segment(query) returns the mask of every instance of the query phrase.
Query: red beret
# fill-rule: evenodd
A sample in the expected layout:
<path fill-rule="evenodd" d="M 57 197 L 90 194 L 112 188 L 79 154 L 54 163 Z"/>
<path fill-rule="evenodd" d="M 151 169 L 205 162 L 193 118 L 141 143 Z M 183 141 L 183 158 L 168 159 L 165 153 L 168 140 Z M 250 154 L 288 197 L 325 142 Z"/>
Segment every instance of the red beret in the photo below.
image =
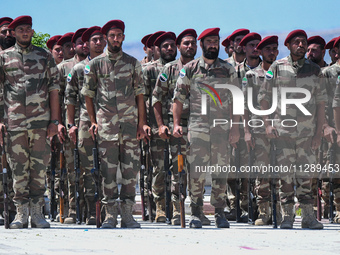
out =
<path fill-rule="evenodd" d="M 337 37 L 335 41 L 334 40 L 333 49 L 335 47 L 339 47 L 340 39 L 340 37 Z"/>
<path fill-rule="evenodd" d="M 160 46 L 165 40 L 170 39 L 174 40 L 174 41 L 176 40 L 176 36 L 175 33 L 171 32 L 168 32 L 164 33 L 158 37 L 157 38 L 154 42 L 154 45 L 160 47 Z"/>
<path fill-rule="evenodd" d="M 75 43 L 78 38 L 82 36 L 82 34 L 88 29 L 86 28 L 81 28 L 77 30 L 72 37 L 71 42 L 74 43 Z"/>
<path fill-rule="evenodd" d="M 152 34 L 149 34 L 145 36 L 141 39 L 141 43 L 145 46 L 146 46 L 146 43 L 150 36 L 152 36 Z"/>
<path fill-rule="evenodd" d="M 272 44 L 277 44 L 278 46 L 278 36 L 274 36 L 276 35 L 272 36 L 268 36 L 261 40 L 259 44 L 257 45 L 257 49 L 261 50 L 262 49 L 266 46 Z"/>
<path fill-rule="evenodd" d="M 332 39 L 326 44 L 325 49 L 332 49 L 334 45 L 334 43 L 338 37 L 336 37 Z"/>
<path fill-rule="evenodd" d="M 195 39 L 197 38 L 197 34 L 195 30 L 193 29 L 187 29 L 185 30 L 179 34 L 175 41 L 176 45 L 179 45 L 180 44 L 183 37 L 187 36 L 191 36 L 195 38 Z"/>
<path fill-rule="evenodd" d="M 2 17 L 0 20 L 0 27 L 1 27 L 6 24 L 10 24 L 13 20 L 12 18 L 8 17 Z"/>
<path fill-rule="evenodd" d="M 123 34 L 125 30 L 125 25 L 123 21 L 119 20 L 112 20 L 110 21 L 109 21 L 103 26 L 101 30 L 102 34 L 106 35 L 109 30 L 113 28 L 117 28 L 122 30 Z"/>
<path fill-rule="evenodd" d="M 32 20 L 31 16 L 23 15 L 25 16 L 20 16 L 16 18 L 10 23 L 8 27 L 9 29 L 13 29 L 14 30 L 17 26 L 25 24 L 32 26 Z"/>
<path fill-rule="evenodd" d="M 198 40 L 200 40 L 205 37 L 210 36 L 219 36 L 219 34 L 220 28 L 210 28 L 205 30 L 200 34 L 200 37 L 199 35 Z"/>
<path fill-rule="evenodd" d="M 313 44 L 319 44 L 323 50 L 326 44 L 325 40 L 320 36 L 316 35 L 318 36 L 313 36 L 308 38 L 307 41 L 308 45 Z"/>
<path fill-rule="evenodd" d="M 228 36 L 229 40 L 232 41 L 234 40 L 236 36 L 243 35 L 247 35 L 250 31 L 247 29 L 245 29 L 241 28 L 243 29 L 238 29 L 234 31 L 231 35 Z"/>
<path fill-rule="evenodd" d="M 261 41 L 262 38 L 260 37 L 262 36 L 257 33 L 253 32 L 252 33 L 248 33 L 247 35 L 243 37 L 239 44 L 239 46 L 246 46 L 247 43 L 253 40 L 257 40 Z"/>
<path fill-rule="evenodd" d="M 287 46 L 287 45 L 290 41 L 293 38 L 297 36 L 303 36 L 307 38 L 308 37 L 305 31 L 300 29 L 296 29 L 298 30 L 294 30 L 290 32 L 287 36 L 285 40 L 284 45 Z"/>
<path fill-rule="evenodd" d="M 73 32 L 70 32 L 65 34 L 57 41 L 57 45 L 61 45 L 61 46 L 66 43 L 69 42 L 71 42 L 72 38 L 74 34 Z"/>
<path fill-rule="evenodd" d="M 227 38 L 222 41 L 222 46 L 227 47 L 231 44 L 230 43 L 229 36 Z"/>
<path fill-rule="evenodd" d="M 94 35 L 98 34 L 102 34 L 101 31 L 101 27 L 97 26 L 92 26 L 94 27 L 91 27 L 84 31 L 81 38 L 83 42 L 85 42 L 89 41 L 90 38 Z"/>
<path fill-rule="evenodd" d="M 159 31 L 157 32 L 156 32 L 149 37 L 146 43 L 146 45 L 149 49 L 150 48 L 154 45 L 155 40 L 161 35 L 166 32 L 164 31 Z"/>
<path fill-rule="evenodd" d="M 46 42 L 47 47 L 48 47 L 51 51 L 53 47 L 58 41 L 62 36 L 60 35 L 56 35 L 52 37 Z"/>

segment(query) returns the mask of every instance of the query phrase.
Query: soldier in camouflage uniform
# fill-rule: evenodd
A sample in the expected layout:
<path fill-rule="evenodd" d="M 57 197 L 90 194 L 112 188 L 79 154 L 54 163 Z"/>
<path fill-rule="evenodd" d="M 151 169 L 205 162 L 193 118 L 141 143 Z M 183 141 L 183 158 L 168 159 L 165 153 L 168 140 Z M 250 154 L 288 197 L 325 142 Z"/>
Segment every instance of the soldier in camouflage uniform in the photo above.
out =
<path fill-rule="evenodd" d="M 234 47 L 231 43 L 230 38 L 229 40 L 229 36 L 224 40 L 223 40 L 221 44 L 225 47 L 225 52 L 227 53 L 229 58 L 233 56 L 232 55 L 234 51 Z"/>
<path fill-rule="evenodd" d="M 71 38 L 67 37 L 68 38 L 62 37 L 58 42 L 58 44 L 63 46 L 63 49 L 68 44 L 70 39 L 71 43 L 74 44 L 75 53 L 74 57 L 63 61 L 57 66 L 59 70 L 60 74 L 60 92 L 59 90 L 60 103 L 62 111 L 64 113 L 66 112 L 65 97 L 65 91 L 67 82 L 70 78 L 69 74 L 72 68 L 78 63 L 86 58 L 89 52 L 89 49 L 86 42 L 85 44 L 81 39 L 81 36 L 87 28 L 81 28 L 74 33 Z M 65 154 L 65 163 L 67 171 L 68 187 L 68 198 L 69 206 L 68 217 L 65 218 L 64 223 L 67 224 L 72 224 L 76 222 L 75 188 L 75 182 L 74 159 L 74 150 L 75 146 L 74 143 L 71 143 L 69 138 L 67 135 L 63 143 Z M 62 119 L 65 126 L 69 127 L 66 114 L 62 114 Z M 79 115 L 79 105 L 76 106 L 77 118 Z M 79 122 L 78 117 L 73 124 L 77 124 L 77 126 Z M 82 190 L 80 190 L 80 196 L 82 199 L 83 195 Z"/>
<path fill-rule="evenodd" d="M 58 81 L 58 71 L 52 55 L 45 50 L 30 44 L 34 31 L 32 27 L 32 18 L 28 16 L 20 16 L 13 20 L 8 27 L 13 30 L 16 41 L 16 45 L 0 53 L 0 85 L 4 92 L 4 97 L 0 99 L 5 101 L 4 115 L 0 116 L 1 120 L 0 129 L 6 127 L 7 131 L 6 142 L 8 160 L 11 168 L 14 182 L 14 201 L 17 208 L 17 216 L 10 225 L 11 229 L 28 228 L 29 208 L 31 217 L 31 227 L 49 228 L 50 224 L 45 219 L 42 213 L 42 208 L 44 204 L 45 180 L 45 167 L 48 162 L 50 148 L 47 138 L 57 134 L 59 122 Z"/>
<path fill-rule="evenodd" d="M 57 65 L 62 62 L 64 57 L 63 55 L 62 46 L 61 46 L 57 44 L 58 40 L 62 37 L 61 35 L 57 35 L 52 37 L 46 42 L 46 45 L 49 49 Z"/>
<path fill-rule="evenodd" d="M 106 52 L 89 62 L 84 70 L 85 76 L 84 85 L 81 92 L 85 97 L 86 106 L 92 125 L 90 131 L 93 136 L 93 128 L 95 129 L 94 133 L 98 134 L 100 165 L 103 179 L 102 183 L 103 187 L 103 197 L 102 202 L 105 206 L 106 216 L 101 228 L 115 228 L 117 224 L 118 207 L 118 203 L 117 199 L 120 198 L 121 204 L 121 228 L 140 228 L 140 224 L 134 220 L 132 213 L 132 209 L 135 202 L 135 196 L 136 176 L 139 170 L 139 150 L 138 139 L 144 138 L 150 131 L 146 125 L 146 115 L 145 106 L 143 98 L 144 91 L 141 66 L 138 60 L 128 55 L 122 51 L 122 44 L 125 38 L 124 32 L 125 26 L 123 21 L 119 20 L 111 20 L 102 27 L 101 32 L 106 36 L 108 45 Z M 118 164 L 122 173 L 122 186 L 119 194 L 116 179 Z"/>
<path fill-rule="evenodd" d="M 152 190 L 155 202 L 156 202 L 156 213 L 155 222 L 166 222 L 165 205 L 165 185 L 164 162 L 164 149 L 166 145 L 166 141 L 158 135 L 162 132 L 159 132 L 157 123 L 152 106 L 153 105 L 152 98 L 152 94 L 159 74 L 165 64 L 175 60 L 177 54 L 176 43 L 175 45 L 176 36 L 173 32 L 162 33 L 155 41 L 153 45 L 160 48 L 160 53 L 161 57 L 157 60 L 146 66 L 143 70 L 143 75 L 145 86 L 145 99 L 149 116 L 148 115 L 149 124 L 152 129 L 152 138 L 150 142 L 153 170 L 153 177 Z"/>
<path fill-rule="evenodd" d="M 244 117 L 246 125 L 244 129 L 245 137 L 245 142 L 247 143 L 248 151 L 251 146 L 254 151 L 255 157 L 253 164 L 255 166 L 266 166 L 270 164 L 270 140 L 267 138 L 265 128 L 257 125 L 259 125 L 258 120 L 262 118 L 255 114 L 249 112 L 247 101 L 248 95 L 248 88 L 252 88 L 253 102 L 254 108 L 260 110 L 260 107 L 257 102 L 257 96 L 261 86 L 265 78 L 265 74 L 268 70 L 271 64 L 275 61 L 278 54 L 278 36 L 268 36 L 261 41 L 256 47 L 263 57 L 263 61 L 257 67 L 246 72 L 245 78 L 243 78 L 242 87 L 245 97 L 245 113 Z M 257 202 L 259 215 L 257 220 L 255 221 L 255 225 L 268 225 L 271 218 L 271 208 L 270 204 L 271 198 L 270 176 L 259 175 L 256 179 L 256 188 Z M 278 202 L 277 207 L 278 216 L 277 219 L 280 224 L 280 217 L 281 219 L 280 206 Z M 247 124 L 249 119 L 251 120 L 252 128 Z M 276 188 L 280 187 L 277 183 Z"/>
<path fill-rule="evenodd" d="M 242 46 L 239 46 L 240 41 L 242 40 L 244 36 L 248 34 L 250 31 L 247 29 L 237 29 L 230 35 L 228 37 L 229 40 L 231 45 L 233 45 L 234 51 L 231 57 L 225 60 L 234 67 L 235 67 L 242 62 L 243 62 L 246 56 Z"/>
<path fill-rule="evenodd" d="M 143 68 L 147 65 L 152 63 L 160 58 L 160 48 L 158 46 L 154 45 L 155 40 L 161 35 L 166 32 L 164 31 L 160 31 L 156 32 L 149 37 L 146 42 L 146 47 L 151 49 L 153 54 L 152 56 L 152 60 L 147 63 L 143 64 L 142 65 Z"/>
<path fill-rule="evenodd" d="M 174 129 L 173 133 L 175 137 L 181 137 L 183 133 L 183 129 L 180 124 L 183 107 L 183 105 L 189 97 L 189 104 L 190 114 L 188 118 L 188 139 L 187 160 L 188 167 L 189 172 L 188 185 L 189 194 L 191 199 L 191 217 L 189 223 L 190 228 L 202 228 L 201 215 L 201 208 L 203 205 L 203 198 L 206 169 L 210 167 L 227 166 L 229 163 L 229 145 L 228 141 L 229 129 L 229 124 L 214 126 L 214 119 L 224 119 L 230 121 L 232 97 L 228 89 L 221 89 L 214 85 L 219 84 L 236 84 L 236 76 L 235 69 L 229 64 L 218 58 L 219 46 L 219 28 L 211 28 L 203 31 L 199 37 L 200 43 L 203 53 L 201 57 L 188 63 L 180 72 L 174 93 L 174 102 L 173 106 L 174 122 Z M 224 208 L 226 205 L 226 193 L 227 173 L 224 171 L 211 171 L 212 177 L 212 184 L 211 203 L 215 208 L 215 225 L 219 228 L 229 228 L 229 223 L 225 217 L 224 212 Z M 239 138 L 238 125 L 233 123 L 229 138 L 230 143 L 235 145 Z M 213 100 L 208 101 L 207 96 L 210 89 L 219 99 L 219 103 L 214 105 Z M 205 101 L 206 103 L 201 104 L 201 100 Z M 238 115 L 233 121 L 239 119 Z"/>
<path fill-rule="evenodd" d="M 321 69 L 328 66 L 328 64 L 324 61 L 325 51 L 325 47 L 326 43 L 324 39 L 321 37 L 317 35 L 318 36 L 313 36 L 308 38 L 307 43 L 308 41 L 307 55 L 307 59 L 308 59 L 315 63 L 319 65 Z"/>
<path fill-rule="evenodd" d="M 65 34 L 58 40 L 57 45 L 62 46 L 63 57 L 64 59 L 62 60 L 67 60 L 73 58 L 75 54 L 75 51 L 74 46 L 72 42 L 72 38 L 74 34 L 73 32 L 70 32 Z"/>
<path fill-rule="evenodd" d="M 325 49 L 329 49 L 329 55 L 331 59 L 331 63 L 329 64 L 330 66 L 336 63 L 338 58 L 337 56 L 338 56 L 336 52 L 336 50 L 333 46 L 335 41 L 338 37 L 334 37 L 336 38 L 333 38 L 326 44 Z"/>
<path fill-rule="evenodd" d="M 150 47 L 150 49 L 147 45 L 147 41 L 150 37 L 153 34 L 149 34 L 145 36 L 144 36 L 141 41 L 144 46 L 143 47 L 144 53 L 145 51 L 146 56 L 140 61 L 141 65 L 143 65 L 149 62 L 153 59 L 153 47 Z"/>
<path fill-rule="evenodd" d="M 4 50 L 11 47 L 15 44 L 15 39 L 12 34 L 11 31 L 11 29 L 8 29 L 8 25 L 12 22 L 13 19 L 8 17 L 2 17 L 4 18 L 0 18 L 0 51 Z"/>
<path fill-rule="evenodd" d="M 280 228 L 287 229 L 293 228 L 294 216 L 294 180 L 296 183 L 296 195 L 298 199 L 302 213 L 302 220 L 301 224 L 302 228 L 318 229 L 322 229 L 323 225 L 317 221 L 313 212 L 313 204 L 312 177 L 311 172 L 304 172 L 307 167 L 312 168 L 316 163 L 315 150 L 320 146 L 322 134 L 322 128 L 324 123 L 325 111 L 324 105 L 327 98 L 325 86 L 321 78 L 321 70 L 319 66 L 304 57 L 307 50 L 307 36 L 304 30 L 294 30 L 286 37 L 285 44 L 290 51 L 290 55 L 283 59 L 275 61 L 271 66 L 265 76 L 265 81 L 261 87 L 258 99 L 262 109 L 267 110 L 272 103 L 272 91 L 273 87 L 278 88 L 278 94 L 277 107 L 274 118 L 263 116 L 263 120 L 266 126 L 266 132 L 269 138 L 276 138 L 276 152 L 277 164 L 286 168 L 280 172 L 281 177 L 280 194 L 283 219 Z M 311 97 L 309 101 L 304 103 L 303 107 L 298 107 L 294 104 L 287 104 L 285 109 L 281 108 L 281 103 L 288 103 L 282 100 L 281 88 L 292 89 L 299 89 L 303 88 L 311 93 Z M 286 98 L 299 102 L 302 93 L 286 93 Z M 268 119 L 275 119 L 272 124 Z"/>
<path fill-rule="evenodd" d="M 95 198 L 94 199 L 95 189 L 93 179 L 91 175 L 91 171 L 93 163 L 93 153 L 92 155 L 93 141 L 89 131 L 91 126 L 91 122 L 86 109 L 85 100 L 84 96 L 80 92 L 83 87 L 84 77 L 84 69 L 92 59 L 103 53 L 106 43 L 100 27 L 95 26 L 86 30 L 81 37 L 82 41 L 87 43 L 89 47 L 90 53 L 84 60 L 78 63 L 73 67 L 68 76 L 65 94 L 67 109 L 69 136 L 73 143 L 76 144 L 76 132 L 78 129 L 78 142 L 81 176 L 79 189 L 82 190 L 85 188 L 85 194 L 84 194 L 87 207 L 87 214 L 86 225 L 96 225 Z M 80 116 L 75 116 L 75 109 L 79 106 L 80 110 Z M 76 119 L 79 119 L 79 130 L 77 125 Z"/>

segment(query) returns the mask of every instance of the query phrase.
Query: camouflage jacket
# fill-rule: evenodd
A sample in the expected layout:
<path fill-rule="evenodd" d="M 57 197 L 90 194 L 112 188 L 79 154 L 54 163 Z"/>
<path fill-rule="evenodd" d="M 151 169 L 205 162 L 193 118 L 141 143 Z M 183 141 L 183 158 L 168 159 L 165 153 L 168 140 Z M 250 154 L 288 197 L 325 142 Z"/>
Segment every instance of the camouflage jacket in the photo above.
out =
<path fill-rule="evenodd" d="M 233 54 L 232 56 L 226 59 L 225 61 L 230 64 L 234 67 L 235 67 L 243 62 L 239 63 L 235 61 L 237 60 L 235 60 Z"/>
<path fill-rule="evenodd" d="M 136 100 L 136 96 L 145 93 L 144 85 L 142 77 L 142 69 L 139 61 L 127 54 L 121 51 L 114 54 L 110 52 L 106 49 L 105 53 L 91 60 L 84 70 L 85 77 L 83 87 L 81 91 L 82 94 L 91 98 L 95 98 L 94 103 L 96 111 L 96 118 L 98 125 L 99 136 L 104 140 L 117 140 L 120 133 L 131 138 L 136 138 L 138 115 Z"/>
<path fill-rule="evenodd" d="M 241 89 L 242 82 L 242 79 L 245 77 L 246 73 L 247 72 L 252 69 L 246 64 L 246 58 L 244 61 L 235 67 L 235 68 L 237 75 L 238 79 L 238 83 Z M 260 58 L 259 65 L 260 65 L 262 61 Z"/>
<path fill-rule="evenodd" d="M 154 115 L 153 107 L 149 108 L 150 102 L 152 106 L 153 105 L 152 100 L 152 93 L 155 87 L 156 82 L 159 74 L 166 63 L 162 58 L 159 58 L 159 59 L 143 66 L 143 78 L 145 86 L 145 90 L 144 99 L 146 103 L 147 115 L 148 122 L 151 128 L 155 129 L 159 127 L 158 126 Z"/>
<path fill-rule="evenodd" d="M 73 67 L 68 75 L 67 79 L 67 83 L 65 93 L 65 104 L 68 105 L 74 105 L 77 109 L 79 105 L 80 110 L 79 117 L 76 110 L 75 114 L 75 119 L 79 118 L 82 121 L 90 121 L 90 119 L 87 112 L 84 95 L 83 96 L 80 92 L 83 87 L 84 79 L 84 72 L 85 66 L 87 66 L 90 61 L 89 57 L 86 58 L 86 59 L 78 63 Z"/>
<path fill-rule="evenodd" d="M 327 102 L 325 106 L 326 114 L 326 118 L 330 126 L 334 127 L 334 122 L 332 105 L 335 92 L 335 89 L 337 85 L 340 81 L 340 66 L 338 62 L 337 62 L 333 65 L 322 69 L 322 71 L 325 81 L 325 85 L 327 93 L 328 98 Z"/>
<path fill-rule="evenodd" d="M 0 101 L 4 100 L 4 116 L 1 116 L 1 120 L 3 117 L 9 131 L 23 131 L 29 129 L 46 128 L 50 120 L 50 108 L 49 93 L 53 90 L 59 90 L 59 82 L 58 84 L 59 74 L 55 62 L 51 54 L 44 49 L 31 45 L 24 49 L 16 43 L 14 46 L 0 53 L 0 86 L 4 93 L 3 97 L 0 97 Z"/>
<path fill-rule="evenodd" d="M 314 136 L 315 132 L 317 116 L 316 116 L 317 104 L 327 101 L 327 95 L 320 67 L 316 64 L 307 59 L 304 58 L 295 62 L 293 62 L 290 55 L 288 57 L 275 61 L 271 66 L 265 76 L 265 80 L 261 87 L 258 98 L 259 104 L 264 100 L 268 101 L 270 106 L 272 105 L 272 87 L 278 87 L 278 100 L 275 115 L 272 119 L 275 119 L 274 124 L 278 131 L 280 136 L 285 136 L 295 138 L 301 138 L 310 136 Z M 285 87 L 304 88 L 311 92 L 311 99 L 303 105 L 311 115 L 306 115 L 293 104 L 287 104 L 286 115 L 281 115 L 281 97 L 282 97 L 280 89 Z M 287 98 L 292 100 L 304 97 L 301 93 L 287 93 Z M 283 125 L 281 124 L 283 120 L 287 120 Z"/>
<path fill-rule="evenodd" d="M 181 69 L 174 93 L 174 100 L 177 100 L 183 104 L 189 99 L 189 117 L 188 130 L 206 133 L 209 133 L 213 127 L 216 133 L 219 132 L 225 133 L 229 128 L 230 123 L 219 127 L 214 128 L 213 125 L 214 119 L 219 119 L 230 120 L 231 113 L 230 110 L 230 105 L 232 102 L 232 96 L 229 89 L 221 88 L 215 88 L 215 84 L 230 84 L 234 86 L 236 82 L 236 73 L 234 68 L 228 63 L 221 59 L 218 59 L 211 65 L 206 64 L 202 56 L 201 57 L 190 62 Z M 202 114 L 202 110 L 204 105 L 206 101 L 206 114 Z"/>
<path fill-rule="evenodd" d="M 157 101 L 162 104 L 162 108 L 163 120 L 166 126 L 168 123 L 168 116 L 172 117 L 173 107 L 172 100 L 174 91 L 179 74 L 180 71 L 184 66 L 180 59 L 176 60 L 166 64 L 163 68 L 158 76 L 155 87 L 153 91 L 153 95 L 152 99 L 153 107 Z M 189 113 L 189 107 L 188 102 L 189 104 L 188 98 L 184 104 L 181 118 L 187 120 Z"/>

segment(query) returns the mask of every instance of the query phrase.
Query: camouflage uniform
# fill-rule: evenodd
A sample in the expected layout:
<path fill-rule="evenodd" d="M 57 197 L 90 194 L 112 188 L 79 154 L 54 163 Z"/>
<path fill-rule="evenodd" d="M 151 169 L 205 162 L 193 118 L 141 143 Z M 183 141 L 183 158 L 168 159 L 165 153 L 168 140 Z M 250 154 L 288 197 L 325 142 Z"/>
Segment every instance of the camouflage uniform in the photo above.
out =
<path fill-rule="evenodd" d="M 313 204 L 313 196 L 311 186 L 312 182 L 311 173 L 300 171 L 299 166 L 311 165 L 316 163 L 316 159 L 315 152 L 311 150 L 311 144 L 316 128 L 316 105 L 327 100 L 326 91 L 321 79 L 321 71 L 319 66 L 304 58 L 297 61 L 293 62 L 290 55 L 288 57 L 275 61 L 268 70 L 265 81 L 261 87 L 258 99 L 260 104 L 261 100 L 267 100 L 271 106 L 272 98 L 272 87 L 293 87 L 304 88 L 310 91 L 312 96 L 308 103 L 304 103 L 304 107 L 313 115 L 307 117 L 293 105 L 287 105 L 287 115 L 281 116 L 281 101 L 280 90 L 278 90 L 278 105 L 273 119 L 279 120 L 274 122 L 274 127 L 278 130 L 279 136 L 276 140 L 276 152 L 277 164 L 280 166 L 286 166 L 292 172 L 281 173 L 280 197 L 282 205 L 294 204 L 294 178 L 296 181 L 296 196 L 301 204 Z M 285 119 L 292 119 L 298 122 L 297 127 L 289 127 L 281 125 L 281 121 Z M 299 98 L 299 93 L 291 93 L 286 96 L 290 99 Z M 296 172 L 294 173 L 293 166 L 296 166 Z M 292 125 L 292 123 L 286 123 L 286 125 Z"/>
<path fill-rule="evenodd" d="M 242 64 L 237 62 L 236 61 L 233 56 L 232 54 L 232 56 L 226 59 L 225 61 L 234 67 L 239 66 L 237 65 Z"/>
<path fill-rule="evenodd" d="M 143 87 L 142 72 L 140 63 L 134 58 L 121 51 L 115 54 L 107 50 L 106 52 L 90 61 L 85 68 L 85 76 L 84 85 L 81 91 L 82 94 L 91 98 L 95 98 L 96 116 L 98 127 L 100 166 L 103 178 L 103 203 L 109 205 L 114 205 L 116 201 L 119 197 L 125 204 L 134 204 L 135 200 L 135 196 L 136 176 L 139 170 L 139 145 L 136 138 L 138 114 L 135 97 L 145 92 Z M 122 185 L 119 196 L 116 177 L 118 164 L 122 173 Z"/>
<path fill-rule="evenodd" d="M 0 56 L 0 84 L 4 91 L 5 112 L 4 119 L 8 132 L 7 141 L 8 160 L 11 168 L 14 182 L 13 185 L 15 194 L 14 201 L 16 205 L 28 204 L 30 198 L 33 204 L 44 205 L 45 179 L 45 167 L 48 163 L 50 147 L 49 142 L 46 138 L 47 127 L 50 120 L 49 92 L 59 89 L 58 80 L 58 71 L 52 55 L 45 50 L 35 46 L 31 45 L 23 49 L 15 43 L 15 46 L 2 52 Z"/>
<path fill-rule="evenodd" d="M 188 137 L 187 162 L 189 171 L 188 188 L 191 201 L 191 207 L 203 206 L 203 198 L 206 170 L 208 166 L 227 166 L 229 163 L 229 146 L 228 142 L 229 124 L 213 127 L 213 119 L 225 119 L 230 120 L 230 106 L 232 99 L 229 90 L 215 88 L 221 99 L 222 103 L 215 106 L 212 100 L 206 97 L 207 95 L 203 90 L 209 90 L 208 85 L 213 87 L 217 84 L 234 84 L 236 77 L 235 69 L 231 65 L 220 59 L 218 59 L 210 66 L 204 62 L 203 56 L 190 62 L 180 71 L 180 75 L 176 84 L 176 88 L 174 92 L 174 99 L 177 99 L 180 103 L 184 104 L 188 97 L 190 113 L 188 120 Z M 212 176 L 212 183 L 211 204 L 216 208 L 224 208 L 226 205 L 226 193 L 227 172 L 221 171 L 211 172 Z M 201 100 L 203 95 L 207 100 L 207 115 L 201 115 Z"/>

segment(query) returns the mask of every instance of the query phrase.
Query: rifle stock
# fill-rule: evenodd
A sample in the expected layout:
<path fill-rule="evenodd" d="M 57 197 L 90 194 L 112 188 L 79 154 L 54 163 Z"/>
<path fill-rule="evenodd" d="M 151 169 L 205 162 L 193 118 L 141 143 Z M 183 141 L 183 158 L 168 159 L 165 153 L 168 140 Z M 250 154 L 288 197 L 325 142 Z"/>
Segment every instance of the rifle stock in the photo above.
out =
<path fill-rule="evenodd" d="M 321 199 L 322 197 L 322 179 L 319 177 L 317 181 L 317 217 L 318 221 L 321 221 L 322 207 Z M 319 150 L 319 163 L 321 167 L 322 170 L 324 166 L 323 153 L 323 146 L 324 140 L 322 137 L 321 142 L 321 144 Z"/>
<path fill-rule="evenodd" d="M 171 199 L 171 174 L 169 162 L 169 145 L 167 139 L 166 141 L 164 151 L 164 161 L 165 181 L 165 192 L 166 192 L 165 196 L 166 204 L 165 202 L 166 219 L 166 223 L 169 224 L 171 223 L 171 213 L 170 209 Z"/>
<path fill-rule="evenodd" d="M 5 148 L 5 138 L 4 140 L 5 135 L 4 128 L 1 129 L 2 137 L 2 156 L 1 160 L 2 166 L 3 182 L 4 202 L 4 227 L 7 229 L 9 229 L 9 212 L 8 203 L 9 205 L 8 190 L 7 171 L 7 162 Z"/>
<path fill-rule="evenodd" d="M 184 161 L 183 156 L 181 153 L 181 138 L 178 138 L 178 164 L 179 184 L 179 189 L 180 209 L 180 214 L 181 228 L 185 228 L 185 204 L 184 204 L 186 196 L 185 185 L 185 181 L 184 179 L 186 175 L 185 176 L 185 171 L 183 170 L 184 166 Z"/>
<path fill-rule="evenodd" d="M 145 164 L 146 159 L 145 152 L 143 149 L 143 142 L 141 139 L 140 144 L 140 161 L 141 165 L 140 170 L 140 184 L 139 182 L 140 190 L 141 201 L 142 211 L 142 220 L 145 221 L 147 220 L 147 216 L 145 200 L 145 189 L 144 185 L 145 185 L 144 181 L 145 171 Z"/>
<path fill-rule="evenodd" d="M 55 189 L 55 184 L 56 164 L 56 156 L 57 158 L 56 152 L 57 154 L 56 149 L 55 136 L 53 136 L 51 140 L 51 156 L 50 167 L 51 171 L 50 182 L 50 190 L 51 194 L 50 203 L 50 218 L 52 222 L 54 221 L 56 217 L 57 207 Z"/>
<path fill-rule="evenodd" d="M 147 180 L 147 205 L 149 216 L 149 222 L 153 222 L 154 218 L 153 211 L 152 213 L 153 203 L 152 185 L 152 181 L 153 175 L 152 177 L 153 172 L 153 168 L 151 162 L 151 152 L 150 141 L 148 141 L 147 144 L 145 151 L 146 162 Z"/>
<path fill-rule="evenodd" d="M 76 222 L 77 224 L 81 224 L 82 219 L 81 218 L 80 199 L 80 172 L 79 159 L 78 140 L 78 129 L 75 130 L 76 134 L 76 146 L 74 150 L 74 161 L 75 179 L 75 185 L 76 203 Z"/>
<path fill-rule="evenodd" d="M 60 174 L 59 193 L 60 197 L 59 201 L 60 205 L 59 204 L 60 213 L 59 211 L 60 217 L 60 223 L 64 223 L 64 194 L 64 183 L 66 175 L 67 170 L 66 169 L 65 164 L 64 145 L 65 144 L 61 144 L 60 157 L 60 168 L 61 174 Z M 64 128 L 63 131 L 61 132 L 64 132 Z"/>
<path fill-rule="evenodd" d="M 95 183 L 95 191 L 96 211 L 96 227 L 99 228 L 100 228 L 101 224 L 101 214 L 100 195 L 100 183 L 99 164 L 98 154 L 97 143 L 97 138 L 95 134 L 94 136 L 94 148 L 92 149 L 93 157 L 93 168 L 91 169 L 91 173 Z M 93 131 L 94 133 L 94 128 Z"/>

